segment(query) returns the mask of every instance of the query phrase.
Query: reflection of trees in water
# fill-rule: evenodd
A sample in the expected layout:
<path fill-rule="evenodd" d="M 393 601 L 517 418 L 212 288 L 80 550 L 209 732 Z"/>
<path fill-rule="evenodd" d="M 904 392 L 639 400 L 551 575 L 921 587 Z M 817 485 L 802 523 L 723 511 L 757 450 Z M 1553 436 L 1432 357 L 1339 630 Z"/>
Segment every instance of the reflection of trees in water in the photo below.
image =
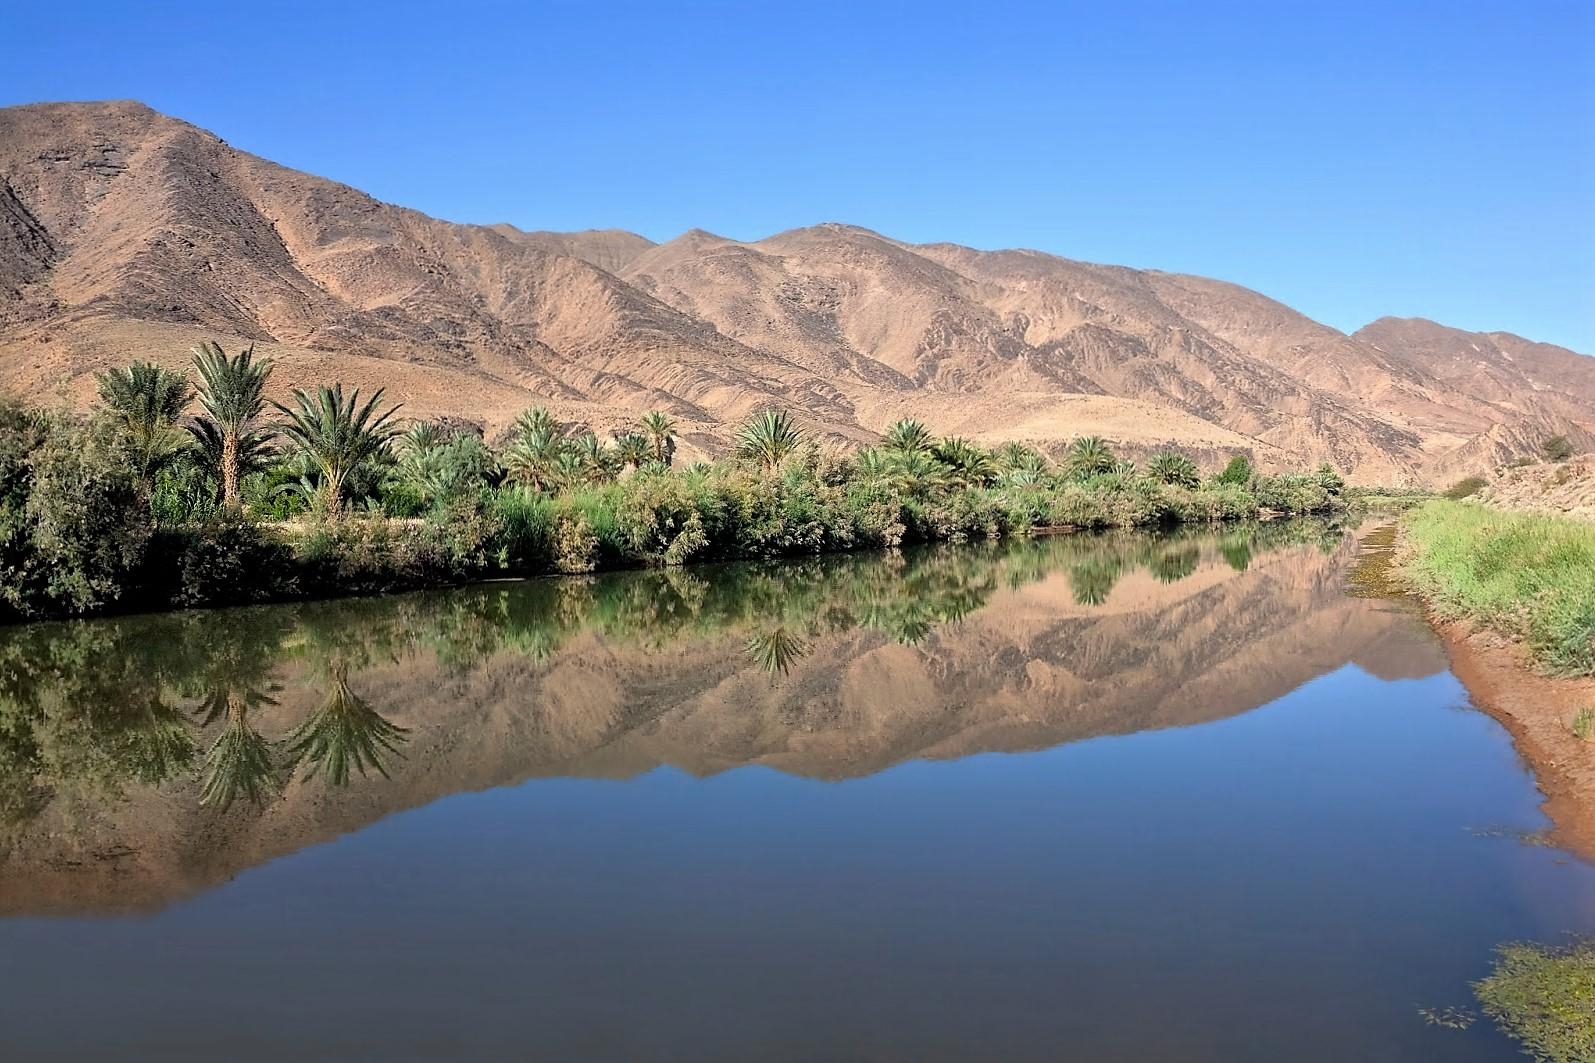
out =
<path fill-rule="evenodd" d="M 267 797 L 281 793 L 281 781 L 275 745 L 254 729 L 248 718 L 249 709 L 260 704 L 275 704 L 274 700 L 260 690 L 221 687 L 209 694 L 197 712 L 205 725 L 222 720 L 221 730 L 206 755 L 200 802 L 226 811 L 240 796 L 259 806 Z"/>
<path fill-rule="evenodd" d="M 748 658 L 771 674 L 787 675 L 791 666 L 810 652 L 806 640 L 784 627 L 778 627 L 770 631 L 751 635 L 746 644 L 746 651 Z"/>
<path fill-rule="evenodd" d="M 365 701 L 352 692 L 348 684 L 346 668 L 340 667 L 333 672 L 329 693 L 323 705 L 296 728 L 286 741 L 288 755 L 293 766 L 306 765 L 306 778 L 313 778 L 320 772 L 335 786 L 347 785 L 351 767 L 364 776 L 369 768 L 388 778 L 383 761 L 385 754 L 399 755 L 398 748 L 406 739 L 408 729 L 393 724 L 378 713 Z"/>
<path fill-rule="evenodd" d="M 1074 565 L 1069 571 L 1069 581 L 1076 604 L 1091 606 L 1101 605 L 1106 601 L 1124 569 L 1122 560 L 1112 557 L 1090 560 Z"/>
<path fill-rule="evenodd" d="M 731 636 L 771 675 L 784 675 L 819 636 L 865 629 L 911 645 L 981 609 L 1000 587 L 1018 588 L 1061 572 L 1081 606 L 1101 605 L 1126 573 L 1144 569 L 1157 579 L 1182 580 L 1207 556 L 1243 572 L 1261 553 L 1306 544 L 1329 550 L 1342 539 L 1339 529 L 1316 521 L 1230 526 L 1220 535 L 1180 528 L 1165 534 L 1108 533 L 956 547 L 525 581 L 371 599 L 19 626 L 0 630 L 0 831 L 30 819 L 52 799 L 103 801 L 134 785 L 160 785 L 194 777 L 201 802 L 222 811 L 241 799 L 260 805 L 279 793 L 290 768 L 303 765 L 306 777 L 345 786 L 353 773 L 385 775 L 407 735 L 351 689 L 350 677 L 374 666 L 407 659 L 426 659 L 451 674 L 467 674 L 495 653 L 511 653 L 542 662 L 578 636 L 649 649 Z M 262 733 L 260 710 L 274 707 L 284 667 L 292 661 L 324 696 L 319 708 L 281 734 Z M 194 707 L 192 720 L 178 710 L 185 701 Z"/>

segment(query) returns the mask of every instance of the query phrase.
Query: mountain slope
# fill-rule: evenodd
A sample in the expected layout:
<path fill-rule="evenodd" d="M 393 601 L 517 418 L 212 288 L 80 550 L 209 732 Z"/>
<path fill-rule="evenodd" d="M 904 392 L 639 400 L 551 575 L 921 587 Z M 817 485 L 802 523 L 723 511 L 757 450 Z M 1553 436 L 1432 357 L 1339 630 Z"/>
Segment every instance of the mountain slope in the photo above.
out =
<path fill-rule="evenodd" d="M 855 227 L 827 224 L 744 243 L 695 230 L 662 245 L 616 230 L 564 234 L 446 223 L 233 149 L 213 135 L 134 103 L 36 105 L 0 110 L 0 387 L 83 402 L 95 370 L 139 356 L 181 365 L 198 339 L 257 343 L 279 363 L 278 388 L 332 379 L 390 390 L 415 416 L 464 415 L 495 431 L 533 402 L 607 432 L 651 408 L 666 408 L 681 422 L 689 454 L 719 451 L 736 421 L 764 405 L 786 405 L 825 439 L 864 440 L 905 414 L 989 443 L 1016 437 L 1056 448 L 1086 431 L 1105 435 L 1134 454 L 1172 443 L 1211 463 L 1245 449 L 1268 466 L 1333 461 L 1361 481 L 1435 481 L 1503 459 L 1558 431 L 1582 440 L 1595 428 L 1595 360 L 1504 334 L 1482 336 L 1385 320 L 1347 337 L 1254 292 L 1213 280 L 1081 263 L 1030 251 L 983 252 L 952 245 L 910 245 Z M 1488 347 L 1488 356 L 1464 357 L 1464 344 Z"/>

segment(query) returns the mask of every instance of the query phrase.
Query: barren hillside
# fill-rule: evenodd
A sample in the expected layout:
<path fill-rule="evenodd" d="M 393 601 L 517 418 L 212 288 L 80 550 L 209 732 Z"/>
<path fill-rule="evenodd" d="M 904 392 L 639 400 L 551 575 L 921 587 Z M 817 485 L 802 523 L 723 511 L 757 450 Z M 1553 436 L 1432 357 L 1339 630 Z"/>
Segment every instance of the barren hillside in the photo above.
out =
<path fill-rule="evenodd" d="M 41 104 L 0 110 L 0 388 L 82 403 L 95 370 L 140 356 L 180 365 L 198 339 L 257 344 L 278 362 L 277 388 L 334 379 L 387 389 L 415 415 L 457 414 L 495 430 L 533 402 L 606 432 L 651 408 L 668 408 L 683 425 L 688 454 L 717 452 L 736 421 L 764 405 L 787 405 L 825 438 L 864 441 L 900 415 L 988 442 L 1017 438 L 1055 447 L 1082 433 L 1102 434 L 1135 454 L 1172 443 L 1210 464 L 1239 449 L 1274 467 L 1330 460 L 1363 482 L 1444 481 L 1495 465 L 1556 432 L 1595 446 L 1595 359 L 1505 334 L 1473 335 L 1422 322 L 1382 320 L 1349 337 L 1256 293 L 1215 280 L 1079 263 L 1032 251 L 983 252 L 953 245 L 908 245 L 856 227 L 827 224 L 743 243 L 696 230 L 661 245 L 625 231 L 550 233 L 442 222 L 233 149 L 213 135 L 135 103 Z"/>

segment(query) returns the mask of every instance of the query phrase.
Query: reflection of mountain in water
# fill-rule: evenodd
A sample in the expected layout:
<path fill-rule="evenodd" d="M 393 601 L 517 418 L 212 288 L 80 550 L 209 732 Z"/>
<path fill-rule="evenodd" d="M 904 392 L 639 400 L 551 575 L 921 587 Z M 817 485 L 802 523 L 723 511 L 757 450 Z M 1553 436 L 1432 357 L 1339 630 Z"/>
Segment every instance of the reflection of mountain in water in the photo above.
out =
<path fill-rule="evenodd" d="M 494 585 L 394 598 L 22 627 L 0 635 L 0 912 L 155 909 L 267 860 L 451 793 L 555 775 L 626 776 L 666 764 L 700 775 L 754 763 L 828 780 L 867 774 L 907 759 L 1042 748 L 1087 737 L 1198 723 L 1250 710 L 1349 662 L 1389 678 L 1443 669 L 1444 655 L 1414 618 L 1340 590 L 1353 547 L 1336 532 L 1299 522 L 1200 536 L 1059 537 L 1024 543 Z"/>

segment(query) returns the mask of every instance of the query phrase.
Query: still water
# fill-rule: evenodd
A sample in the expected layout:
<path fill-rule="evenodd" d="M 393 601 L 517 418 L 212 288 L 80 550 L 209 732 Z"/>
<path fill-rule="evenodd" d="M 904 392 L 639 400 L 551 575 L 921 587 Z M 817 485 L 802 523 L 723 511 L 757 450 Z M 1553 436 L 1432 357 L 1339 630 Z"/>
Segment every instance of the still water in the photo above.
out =
<path fill-rule="evenodd" d="M 1520 1057 L 1485 1020 L 1462 1032 L 1425 1025 L 1418 1008 L 1466 1004 L 1497 943 L 1595 929 L 1595 870 L 1538 840 L 1540 798 L 1502 728 L 1470 706 L 1431 633 L 1406 607 L 1346 594 L 1356 539 L 1320 525 L 1288 524 L 1209 535 L 1064 537 L 1011 545 L 502 584 L 382 599 L 21 627 L 0 631 L 0 1055 L 7 1059 L 1186 1060 L 1506 1060 Z"/>

